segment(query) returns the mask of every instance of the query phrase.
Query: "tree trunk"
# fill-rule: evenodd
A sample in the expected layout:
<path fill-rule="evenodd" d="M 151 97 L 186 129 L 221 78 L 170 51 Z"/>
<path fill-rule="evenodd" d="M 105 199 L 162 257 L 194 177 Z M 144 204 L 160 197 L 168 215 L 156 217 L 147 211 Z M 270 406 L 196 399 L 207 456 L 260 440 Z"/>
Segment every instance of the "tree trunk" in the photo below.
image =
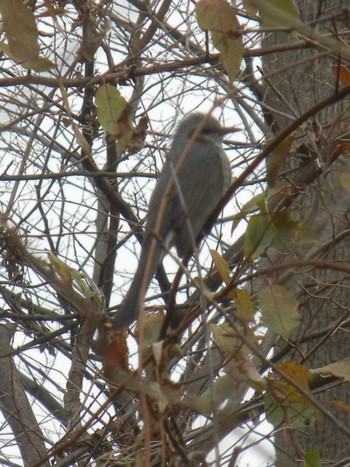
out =
<path fill-rule="evenodd" d="M 350 239 L 346 232 L 349 228 L 347 212 L 350 206 L 350 197 L 340 184 L 339 175 L 349 169 L 346 155 L 341 155 L 335 163 L 328 164 L 334 153 L 335 143 L 349 124 L 349 97 L 316 114 L 314 119 L 297 132 L 293 141 L 290 161 L 280 175 L 280 181 L 289 180 L 294 171 L 302 170 L 304 157 L 315 157 L 320 165 L 321 171 L 319 178 L 310 186 L 305 188 L 291 208 L 293 217 L 306 222 L 313 232 L 314 244 L 286 253 L 300 259 L 310 255 L 328 241 L 328 246 L 323 258 L 325 262 L 348 264 Z M 324 267 L 294 274 L 294 279 L 288 283 L 288 287 L 299 300 L 302 322 L 295 339 L 295 354 L 290 356 L 312 368 L 318 368 L 348 357 L 349 338 L 346 328 L 339 324 L 349 319 L 348 306 L 350 299 L 350 281 L 348 275 Z M 305 47 L 300 49 L 265 55 L 263 65 L 266 82 L 264 101 L 278 129 L 282 128 L 327 97 L 337 92 L 339 81 L 337 74 L 338 57 L 326 50 Z M 338 431 L 332 422 L 321 415 L 317 423 L 306 430 L 284 430 L 277 433 L 276 440 L 277 462 L 278 467 L 294 465 L 303 458 L 302 453 L 310 449 L 318 450 L 325 465 L 330 462 L 344 458 L 349 452 L 347 437 Z M 346 15 L 340 13 L 349 3 L 344 1 L 301 0 L 297 3 L 302 21 L 323 33 L 327 31 L 336 38 L 345 28 Z M 334 410 L 331 406 L 331 401 L 340 401 L 348 405 L 348 389 L 346 385 L 339 385 L 321 394 L 319 400 L 324 407 Z M 288 34 L 279 32 L 269 35 L 264 41 L 263 48 L 287 43 L 290 38 Z M 349 427 L 349 417 L 345 410 L 339 409 L 336 414 L 338 420 Z M 319 331 L 321 335 L 306 342 L 304 337 L 314 335 Z M 344 233 L 342 240 L 338 242 L 336 236 Z M 341 36 L 342 41 L 349 42 L 348 37 Z"/>

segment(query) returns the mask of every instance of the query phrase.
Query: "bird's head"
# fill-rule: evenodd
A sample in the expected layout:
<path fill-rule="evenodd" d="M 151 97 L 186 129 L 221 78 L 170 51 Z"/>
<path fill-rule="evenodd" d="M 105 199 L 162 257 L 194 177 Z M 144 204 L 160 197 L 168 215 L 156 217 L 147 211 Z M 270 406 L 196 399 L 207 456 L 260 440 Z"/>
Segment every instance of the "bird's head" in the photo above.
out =
<path fill-rule="evenodd" d="M 216 118 L 210 115 L 209 116 L 201 113 L 191 113 L 181 121 L 176 131 L 176 135 L 186 136 L 189 139 L 194 138 L 195 141 L 199 142 L 219 144 L 222 142 L 224 135 L 239 130 L 233 127 L 227 128 L 223 127 Z"/>

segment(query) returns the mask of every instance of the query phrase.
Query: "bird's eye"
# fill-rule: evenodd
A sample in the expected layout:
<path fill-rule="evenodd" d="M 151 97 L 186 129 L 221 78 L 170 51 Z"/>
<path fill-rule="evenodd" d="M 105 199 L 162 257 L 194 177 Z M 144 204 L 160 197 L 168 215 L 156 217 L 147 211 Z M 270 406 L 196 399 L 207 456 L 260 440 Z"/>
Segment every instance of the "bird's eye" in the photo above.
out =
<path fill-rule="evenodd" d="M 220 133 L 220 128 L 219 128 L 215 126 L 205 126 L 202 131 L 203 134 L 209 134 L 207 135 L 214 134 Z"/>
<path fill-rule="evenodd" d="M 200 139 L 200 135 L 207 135 L 209 136 L 215 134 L 219 132 L 218 129 L 217 129 L 213 127 L 209 127 L 207 126 L 201 129 L 199 136 Z M 197 131 L 195 130 L 190 130 L 189 133 L 189 137 L 193 137 L 191 136 Z"/>

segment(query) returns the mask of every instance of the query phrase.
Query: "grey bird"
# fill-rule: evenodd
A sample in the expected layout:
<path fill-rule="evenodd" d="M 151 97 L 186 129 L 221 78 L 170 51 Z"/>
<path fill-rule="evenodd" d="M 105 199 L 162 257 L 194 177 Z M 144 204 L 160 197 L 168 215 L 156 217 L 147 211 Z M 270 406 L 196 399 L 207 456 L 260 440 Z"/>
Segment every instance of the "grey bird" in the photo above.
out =
<path fill-rule="evenodd" d="M 193 113 L 185 117 L 177 127 L 168 156 L 152 194 L 146 219 L 145 230 L 138 267 L 128 291 L 113 321 L 111 331 L 116 331 L 125 326 L 131 325 L 139 316 L 148 287 L 164 255 L 164 247 L 169 248 L 175 246 L 179 257 L 183 258 L 193 252 L 195 245 L 195 241 L 200 234 L 207 221 L 231 183 L 231 170 L 229 161 L 222 147 L 222 142 L 224 134 L 235 130 L 223 128 L 215 118 L 198 113 Z"/>

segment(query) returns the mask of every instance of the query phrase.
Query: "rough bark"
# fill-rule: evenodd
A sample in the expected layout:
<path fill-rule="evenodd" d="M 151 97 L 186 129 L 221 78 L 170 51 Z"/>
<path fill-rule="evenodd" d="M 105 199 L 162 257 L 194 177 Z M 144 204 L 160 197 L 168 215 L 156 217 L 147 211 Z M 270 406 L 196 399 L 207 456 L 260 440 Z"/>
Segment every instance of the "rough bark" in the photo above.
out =
<path fill-rule="evenodd" d="M 315 238 L 314 243 L 307 248 L 287 251 L 286 255 L 303 258 L 326 242 L 331 244 L 323 260 L 347 264 L 350 240 L 347 234 L 339 243 L 331 240 L 349 228 L 348 215 L 350 204 L 349 194 L 340 186 L 339 174 L 345 170 L 349 171 L 347 156 L 342 154 L 334 165 L 327 164 L 334 151 L 335 143 L 346 130 L 349 118 L 349 99 L 347 98 L 336 104 L 326 108 L 317 114 L 315 119 L 297 134 L 291 151 L 292 157 L 286 168 L 282 171 L 280 180 L 288 180 L 293 170 L 302 170 L 301 151 L 304 157 L 315 157 L 320 164 L 321 174 L 312 186 L 307 188 L 291 208 L 294 217 L 302 220 L 310 226 Z M 295 338 L 301 340 L 305 335 L 331 327 L 335 331 L 301 345 L 298 343 L 294 358 L 305 363 L 311 368 L 317 368 L 348 357 L 348 334 L 339 323 L 348 318 L 348 305 L 350 297 L 349 277 L 341 273 L 324 269 L 320 269 L 302 274 L 296 271 L 288 286 L 299 299 L 302 322 Z M 264 101 L 278 128 L 284 128 L 290 120 L 302 114 L 324 98 L 336 92 L 340 85 L 336 70 L 338 58 L 323 50 L 305 48 L 265 56 L 263 66 L 266 83 Z M 289 430 L 280 431 L 276 438 L 278 467 L 289 466 L 300 461 L 302 451 L 317 449 L 326 465 L 333 461 L 343 459 L 348 451 L 348 439 L 339 433 L 332 424 L 321 416 L 316 425 L 300 432 Z M 303 21 L 335 36 L 346 29 L 346 15 L 338 15 L 349 4 L 339 0 L 327 1 L 304 0 L 297 2 Z M 346 404 L 348 400 L 348 388 L 344 385 L 339 385 L 318 397 L 322 404 L 331 409 L 331 401 L 341 401 Z M 291 38 L 285 33 L 270 34 L 264 41 L 264 47 L 285 43 Z M 349 426 L 349 416 L 342 410 L 338 410 L 336 416 L 343 424 Z M 283 260 L 272 253 L 270 257 L 276 262 Z M 348 41 L 348 37 L 342 35 L 342 40 Z"/>

